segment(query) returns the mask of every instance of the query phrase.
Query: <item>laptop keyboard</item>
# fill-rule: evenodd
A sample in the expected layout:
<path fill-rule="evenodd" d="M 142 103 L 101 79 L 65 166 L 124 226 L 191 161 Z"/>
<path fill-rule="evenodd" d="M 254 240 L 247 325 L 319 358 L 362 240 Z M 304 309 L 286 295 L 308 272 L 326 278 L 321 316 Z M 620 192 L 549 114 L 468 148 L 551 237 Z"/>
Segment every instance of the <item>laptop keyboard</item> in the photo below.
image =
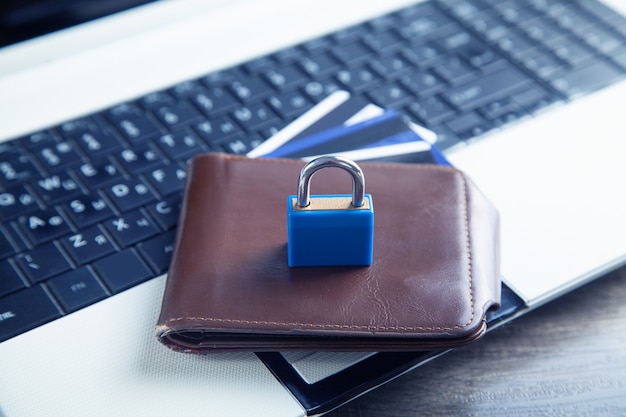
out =
<path fill-rule="evenodd" d="M 626 20 L 596 1 L 552 1 L 542 0 L 482 1 L 432 0 L 393 13 L 302 44 L 123 103 L 94 114 L 0 144 L 0 342 L 163 274 L 168 269 L 188 160 L 196 154 L 212 151 L 245 154 L 335 90 L 347 90 L 385 108 L 395 108 L 439 134 L 438 146 L 445 150 L 551 106 L 595 91 L 623 79 L 626 72 Z"/>

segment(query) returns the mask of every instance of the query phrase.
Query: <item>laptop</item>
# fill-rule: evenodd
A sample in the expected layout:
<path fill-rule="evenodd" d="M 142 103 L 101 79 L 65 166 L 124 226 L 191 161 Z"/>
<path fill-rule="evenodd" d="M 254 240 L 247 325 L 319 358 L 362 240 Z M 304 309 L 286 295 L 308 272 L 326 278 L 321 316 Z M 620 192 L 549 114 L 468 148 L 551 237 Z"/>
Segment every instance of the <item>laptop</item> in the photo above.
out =
<path fill-rule="evenodd" d="M 245 154 L 332 92 L 342 88 L 383 108 L 394 108 L 438 134 L 436 143 L 452 164 L 466 172 L 501 211 L 503 307 L 488 317 L 491 330 L 626 263 L 626 200 L 622 194 L 626 169 L 626 126 L 623 116 L 626 93 L 626 7 L 622 1 L 411 1 L 359 2 L 252 0 L 91 2 L 77 0 L 60 3 L 47 1 L 5 2 L 1 7 L 4 28 L 27 24 L 48 12 L 65 28 L 51 27 L 45 18 L 30 26 L 48 33 L 23 32 L 23 41 L 3 34 L 0 63 L 0 417 L 148 415 L 299 416 L 322 414 L 446 352 L 365 353 L 235 353 L 198 356 L 171 352 L 156 341 L 155 330 L 185 174 L 184 162 L 195 153 L 218 150 Z M 116 10 L 101 10 L 105 2 Z"/>

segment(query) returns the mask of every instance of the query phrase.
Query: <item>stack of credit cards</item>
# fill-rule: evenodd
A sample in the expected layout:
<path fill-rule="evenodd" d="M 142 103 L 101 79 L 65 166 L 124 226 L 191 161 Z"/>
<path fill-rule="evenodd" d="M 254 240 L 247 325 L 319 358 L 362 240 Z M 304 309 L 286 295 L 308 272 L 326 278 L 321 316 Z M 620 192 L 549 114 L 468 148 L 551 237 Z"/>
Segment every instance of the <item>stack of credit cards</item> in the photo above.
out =
<path fill-rule="evenodd" d="M 400 162 L 449 164 L 435 146 L 437 138 L 435 133 L 408 120 L 395 110 L 386 110 L 370 103 L 361 97 L 351 97 L 349 93 L 344 91 L 337 91 L 331 95 L 249 153 L 248 157 L 289 158 L 298 158 L 309 160 L 322 155 L 330 154 L 343 156 L 356 161 Z"/>

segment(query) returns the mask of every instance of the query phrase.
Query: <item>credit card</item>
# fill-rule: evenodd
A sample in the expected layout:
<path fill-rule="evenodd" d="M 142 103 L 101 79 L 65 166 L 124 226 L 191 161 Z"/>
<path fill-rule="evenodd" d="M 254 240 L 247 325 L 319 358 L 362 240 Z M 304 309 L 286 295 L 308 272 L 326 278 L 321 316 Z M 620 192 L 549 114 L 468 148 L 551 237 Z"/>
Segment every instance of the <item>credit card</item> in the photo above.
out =
<path fill-rule="evenodd" d="M 360 160 L 431 163 L 448 163 L 440 152 L 430 145 L 436 142 L 437 137 L 435 133 L 419 125 L 406 120 L 395 110 L 385 110 L 369 102 L 364 97 L 351 97 L 346 91 L 337 91 L 329 96 L 267 141 L 249 153 L 248 157 L 296 157 L 309 160 L 321 155 L 330 153 L 347 157 L 356 161 Z"/>
<path fill-rule="evenodd" d="M 382 114 L 355 124 L 346 126 L 342 124 L 313 134 L 292 140 L 273 151 L 265 155 L 266 157 L 301 158 L 306 156 L 342 152 L 369 147 L 379 142 L 387 141 L 410 130 L 399 113 L 393 109 Z"/>

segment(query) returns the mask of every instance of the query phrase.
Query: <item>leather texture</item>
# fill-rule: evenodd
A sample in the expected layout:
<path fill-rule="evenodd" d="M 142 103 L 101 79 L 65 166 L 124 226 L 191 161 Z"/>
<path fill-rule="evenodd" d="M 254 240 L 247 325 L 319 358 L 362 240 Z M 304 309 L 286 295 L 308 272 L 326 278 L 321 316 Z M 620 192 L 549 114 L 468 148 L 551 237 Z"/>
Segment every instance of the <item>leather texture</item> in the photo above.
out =
<path fill-rule="evenodd" d="M 191 161 L 175 245 L 157 328 L 158 339 L 175 350 L 198 353 L 228 350 L 265 351 L 295 350 L 382 351 L 448 348 L 468 343 L 482 336 L 486 330 L 485 315 L 489 308 L 498 308 L 500 293 L 498 212 L 471 181 L 459 170 L 445 166 L 380 163 L 362 163 L 367 189 L 375 201 L 374 260 L 370 267 L 321 267 L 289 268 L 287 264 L 287 230 L 285 197 L 295 191 L 299 173 L 305 162 L 288 159 L 254 159 L 222 154 L 204 154 Z M 318 172 L 311 181 L 312 195 L 350 192 L 352 179 L 342 169 L 330 168 Z"/>

